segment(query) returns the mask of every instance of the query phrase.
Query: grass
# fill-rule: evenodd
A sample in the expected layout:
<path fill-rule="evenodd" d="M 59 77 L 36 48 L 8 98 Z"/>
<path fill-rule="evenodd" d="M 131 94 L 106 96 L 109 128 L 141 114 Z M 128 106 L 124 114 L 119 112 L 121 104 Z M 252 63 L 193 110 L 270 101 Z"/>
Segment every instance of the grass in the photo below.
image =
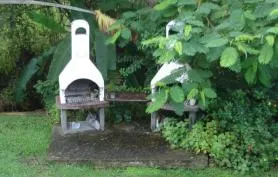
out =
<path fill-rule="evenodd" d="M 187 169 L 169 169 L 147 168 L 134 168 L 136 167 L 122 168 L 98 169 L 89 164 L 70 164 L 50 162 L 46 160 L 48 146 L 51 136 L 52 121 L 47 117 L 40 115 L 24 115 L 20 116 L 12 115 L 0 115 L 0 177 L 46 177 L 90 177 L 88 176 L 97 177 L 249 177 L 278 177 L 278 171 L 274 170 L 267 172 L 258 172 L 250 174 L 241 174 L 234 171 L 216 168 L 198 169 L 199 170 Z"/>

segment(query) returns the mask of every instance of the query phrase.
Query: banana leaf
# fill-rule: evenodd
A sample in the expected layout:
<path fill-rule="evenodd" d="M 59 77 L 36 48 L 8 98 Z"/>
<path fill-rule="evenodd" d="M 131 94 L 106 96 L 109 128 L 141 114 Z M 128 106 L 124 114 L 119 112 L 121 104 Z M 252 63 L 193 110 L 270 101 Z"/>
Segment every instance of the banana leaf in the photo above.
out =
<path fill-rule="evenodd" d="M 23 101 L 26 95 L 26 88 L 31 79 L 37 74 L 40 69 L 40 65 L 41 67 L 45 61 L 46 62 L 54 52 L 54 48 L 52 47 L 47 51 L 45 52 L 40 56 L 36 58 L 31 59 L 29 63 L 27 65 L 23 70 L 20 75 L 16 83 L 16 87 L 15 94 L 16 102 L 19 103 Z"/>

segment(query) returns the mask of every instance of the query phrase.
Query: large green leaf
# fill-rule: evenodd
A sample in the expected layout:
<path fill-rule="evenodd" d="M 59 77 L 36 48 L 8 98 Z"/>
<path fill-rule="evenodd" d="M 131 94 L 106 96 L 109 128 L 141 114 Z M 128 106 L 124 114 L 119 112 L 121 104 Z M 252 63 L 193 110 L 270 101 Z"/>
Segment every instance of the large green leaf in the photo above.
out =
<path fill-rule="evenodd" d="M 173 102 L 168 103 L 170 104 L 174 111 L 178 116 L 182 116 L 184 112 L 184 103 L 183 102 L 179 103 Z"/>
<path fill-rule="evenodd" d="M 206 97 L 211 98 L 216 98 L 217 96 L 216 92 L 214 90 L 210 88 L 207 88 L 203 89 L 203 91 Z"/>
<path fill-rule="evenodd" d="M 260 53 L 259 58 L 259 62 L 262 64 L 268 64 L 271 60 L 273 56 L 274 53 L 273 48 L 274 47 L 272 47 L 268 44 L 266 43 L 263 47 Z"/>
<path fill-rule="evenodd" d="M 184 5 L 195 5 L 197 3 L 196 0 L 181 0 L 183 1 L 179 0 L 178 3 L 179 6 Z"/>
<path fill-rule="evenodd" d="M 187 98 L 188 100 L 196 98 L 197 94 L 198 96 L 199 90 L 197 88 L 193 88 L 189 93 L 187 96 Z"/>
<path fill-rule="evenodd" d="M 37 59 L 35 58 L 33 58 L 28 64 L 20 75 L 20 77 L 17 82 L 16 87 L 16 102 L 22 102 L 25 96 L 26 87 L 28 83 L 35 74 L 39 69 L 39 67 L 37 65 Z"/>
<path fill-rule="evenodd" d="M 195 55 L 197 51 L 196 52 L 196 48 L 194 48 L 190 42 L 185 42 L 183 45 L 183 53 L 186 55 L 190 56 L 194 56 Z"/>
<path fill-rule="evenodd" d="M 49 50 L 45 52 L 40 56 L 36 58 L 31 59 L 30 61 L 20 74 L 20 76 L 17 81 L 16 84 L 16 88 L 15 92 L 16 102 L 22 102 L 25 96 L 26 88 L 28 84 L 35 74 L 39 72 L 40 67 L 42 67 L 44 62 L 46 62 L 47 58 L 48 60 L 53 53 L 54 49 L 55 48 L 50 48 Z"/>
<path fill-rule="evenodd" d="M 107 78 L 107 74 L 108 70 L 115 70 L 116 68 L 116 50 L 115 45 L 111 44 L 107 45 L 106 42 L 108 38 L 104 33 L 97 31 L 95 33 L 96 38 L 95 45 L 96 63 L 97 66 L 105 80 Z"/>
<path fill-rule="evenodd" d="M 245 79 L 246 80 L 248 84 L 254 84 L 256 81 L 256 77 L 257 73 L 258 65 L 256 61 L 254 61 L 251 66 L 252 67 L 249 67 L 244 75 Z"/>
<path fill-rule="evenodd" d="M 246 56 L 247 58 L 247 54 L 249 54 L 256 55 L 260 53 L 261 52 L 251 47 L 247 44 L 241 42 L 237 42 L 237 43 L 234 44 L 236 45 L 238 50 L 244 53 Z"/>
<path fill-rule="evenodd" d="M 266 41 L 269 46 L 273 47 L 273 46 L 275 42 L 275 36 L 273 35 L 267 35 L 265 38 Z"/>
<path fill-rule="evenodd" d="M 55 50 L 51 64 L 49 68 L 47 79 L 49 80 L 56 81 L 58 80 L 59 75 L 68 62 L 70 61 L 71 57 L 71 40 L 70 36 L 68 36 L 62 40 L 57 46 Z"/>
<path fill-rule="evenodd" d="M 161 56 L 159 58 L 158 63 L 161 64 L 169 62 L 175 59 L 176 53 L 175 51 L 171 50 L 172 51 L 167 51 L 163 52 Z"/>
<path fill-rule="evenodd" d="M 154 8 L 156 10 L 160 10 L 158 11 L 163 10 L 176 3 L 178 1 L 176 0 L 163 0 L 161 3 L 157 4 Z"/>
<path fill-rule="evenodd" d="M 206 15 L 208 15 L 212 10 L 219 9 L 219 6 L 216 4 L 208 2 L 204 2 L 206 3 L 202 3 L 198 9 L 197 12 L 198 13 Z"/>
<path fill-rule="evenodd" d="M 206 105 L 206 97 L 204 91 L 203 90 L 199 92 L 201 100 L 201 105 L 205 107 Z"/>
<path fill-rule="evenodd" d="M 211 48 L 209 53 L 206 55 L 206 59 L 210 62 L 212 62 L 220 58 L 223 51 L 223 47 L 219 47 L 215 48 Z"/>
<path fill-rule="evenodd" d="M 125 39 L 125 40 L 129 40 L 130 39 L 132 35 L 130 30 L 127 28 L 123 28 L 121 32 L 121 37 Z"/>
<path fill-rule="evenodd" d="M 118 39 L 119 38 L 121 34 L 121 30 L 118 31 L 112 36 L 105 41 L 105 42 L 107 45 L 111 44 L 115 44 Z"/>
<path fill-rule="evenodd" d="M 224 38 L 219 38 L 221 39 L 216 39 L 208 41 L 208 44 L 207 42 L 206 47 L 210 48 L 219 47 L 223 46 L 228 43 L 228 39 Z"/>
<path fill-rule="evenodd" d="M 274 9 L 269 13 L 269 16 L 278 16 L 278 8 Z"/>
<path fill-rule="evenodd" d="M 236 49 L 232 47 L 227 47 L 223 52 L 221 56 L 220 63 L 221 66 L 224 67 L 229 67 L 233 65 L 237 62 L 238 58 L 238 54 Z"/>
<path fill-rule="evenodd" d="M 189 71 L 188 70 L 188 75 L 190 79 L 191 80 L 195 82 L 200 83 L 204 81 L 204 79 L 200 73 L 199 70 L 193 69 Z"/>
<path fill-rule="evenodd" d="M 181 103 L 185 100 L 184 99 L 185 96 L 182 88 L 178 86 L 175 86 L 171 87 L 170 91 L 170 95 L 172 100 L 177 103 Z"/>
<path fill-rule="evenodd" d="M 160 91 L 155 94 L 154 97 L 155 101 L 151 103 L 148 107 L 146 111 L 147 113 L 151 113 L 156 111 L 158 110 L 167 102 L 168 98 L 168 91 L 165 89 L 160 89 Z"/>
<path fill-rule="evenodd" d="M 235 64 L 228 68 L 231 70 L 237 73 L 241 72 L 242 66 L 240 60 L 238 60 Z"/>
<path fill-rule="evenodd" d="M 203 82 L 212 76 L 212 72 L 208 70 L 196 69 L 192 69 L 188 71 L 188 75 L 190 79 L 191 80 L 197 83 L 201 83 Z"/>
<path fill-rule="evenodd" d="M 272 33 L 277 35 L 278 33 L 278 27 L 272 27 L 267 30 L 268 33 Z"/>
<path fill-rule="evenodd" d="M 191 90 L 195 88 L 196 90 L 198 88 L 198 84 L 189 82 L 184 82 L 182 85 L 183 88 L 186 94 L 188 94 Z"/>
<path fill-rule="evenodd" d="M 39 13 L 35 11 L 32 11 L 28 13 L 29 18 L 35 22 L 40 24 L 47 28 L 52 30 L 53 31 L 58 32 L 62 32 L 62 33 L 66 32 L 65 28 L 60 24 L 53 19 L 46 15 L 42 13 Z"/>
<path fill-rule="evenodd" d="M 272 79 L 271 75 L 269 67 L 268 67 L 264 65 L 260 65 L 258 68 L 258 78 L 259 80 L 264 86 L 269 87 L 271 86 L 271 77 Z"/>
<path fill-rule="evenodd" d="M 183 49 L 182 44 L 180 41 L 178 41 L 175 43 L 175 47 L 174 45 L 176 52 L 180 55 L 182 55 L 182 49 L 183 51 L 182 47 Z"/>

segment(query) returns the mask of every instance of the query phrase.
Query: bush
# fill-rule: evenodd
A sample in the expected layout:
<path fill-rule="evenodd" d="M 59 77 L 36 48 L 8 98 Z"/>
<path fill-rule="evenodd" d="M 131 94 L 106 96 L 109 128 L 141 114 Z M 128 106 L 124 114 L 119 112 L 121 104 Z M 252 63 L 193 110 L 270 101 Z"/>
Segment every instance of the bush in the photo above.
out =
<path fill-rule="evenodd" d="M 188 129 L 189 123 L 186 121 L 177 121 L 176 119 L 170 118 L 166 118 L 164 124 L 162 128 L 162 133 L 165 138 L 171 145 L 171 147 L 176 148 L 182 147 L 183 142 L 186 138 L 189 132 Z"/>
<path fill-rule="evenodd" d="M 0 112 L 3 111 L 10 111 L 15 109 L 16 105 L 14 97 L 14 86 L 13 82 L 10 82 L 9 85 L 1 90 L 0 91 Z"/>
<path fill-rule="evenodd" d="M 58 95 L 58 83 L 48 80 L 44 81 L 38 81 L 36 85 L 34 85 L 34 87 L 38 93 L 42 96 L 42 100 L 44 104 L 44 105 L 47 109 L 51 109 L 53 104 L 55 103 L 55 96 Z"/>
<path fill-rule="evenodd" d="M 179 122 L 174 124 L 167 121 L 162 132 L 164 137 L 175 147 L 188 149 L 197 152 L 207 153 L 218 165 L 232 168 L 241 171 L 247 171 L 262 168 L 267 169 L 278 160 L 278 155 L 277 124 L 273 118 L 276 112 L 275 107 L 266 99 L 263 100 L 254 98 L 242 91 L 235 91 L 224 98 L 220 98 L 211 104 L 207 117 L 199 122 L 196 123 L 191 130 L 183 126 L 179 126 Z"/>
<path fill-rule="evenodd" d="M 42 99 L 44 106 L 48 113 L 48 115 L 56 121 L 60 120 L 59 119 L 59 111 L 56 106 L 55 100 L 55 96 L 58 95 L 58 84 L 59 83 L 48 80 L 44 81 L 38 81 L 36 85 L 34 85 L 34 87 L 38 93 L 42 96 Z"/>

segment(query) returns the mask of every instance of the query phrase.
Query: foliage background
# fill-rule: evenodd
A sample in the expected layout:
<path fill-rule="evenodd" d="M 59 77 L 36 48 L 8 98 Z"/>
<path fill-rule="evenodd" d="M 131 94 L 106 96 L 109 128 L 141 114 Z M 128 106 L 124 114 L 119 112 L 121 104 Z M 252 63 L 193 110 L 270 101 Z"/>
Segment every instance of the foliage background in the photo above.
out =
<path fill-rule="evenodd" d="M 96 16 L 68 10 L 31 6 L 0 6 L 1 28 L 0 57 L 0 110 L 31 110 L 44 107 L 54 116 L 59 116 L 53 102 L 58 89 L 57 80 L 59 74 L 70 58 L 70 22 L 75 19 L 84 19 L 89 22 L 92 33 L 90 40 L 91 52 L 91 60 L 96 63 L 106 80 L 107 87 L 112 90 L 139 88 L 144 92 L 144 88 L 149 86 L 150 81 L 161 64 L 174 61 L 190 65 L 190 71 L 186 66 L 175 71 L 158 85 L 158 93 L 152 96 L 157 100 L 146 109 L 148 113 L 159 110 L 164 104 L 169 103 L 174 107 L 177 114 L 182 116 L 182 112 L 184 101 L 196 98 L 200 107 L 204 110 L 205 117 L 194 126 L 192 130 L 187 129 L 187 122 L 171 122 L 165 125 L 164 136 L 174 147 L 183 148 L 209 154 L 219 165 L 243 171 L 253 170 L 259 168 L 268 168 L 277 162 L 277 116 L 278 44 L 277 40 L 278 30 L 278 2 L 274 0 L 162 0 L 155 1 L 151 0 L 142 1 L 132 0 L 99 0 L 95 1 L 87 0 L 55 0 L 54 2 L 95 10 Z M 165 25 L 172 20 L 177 20 L 169 38 L 165 38 Z M 182 84 L 176 82 L 176 77 L 180 76 L 186 71 L 190 79 Z M 126 113 L 125 117 L 130 117 L 130 113 Z"/>

